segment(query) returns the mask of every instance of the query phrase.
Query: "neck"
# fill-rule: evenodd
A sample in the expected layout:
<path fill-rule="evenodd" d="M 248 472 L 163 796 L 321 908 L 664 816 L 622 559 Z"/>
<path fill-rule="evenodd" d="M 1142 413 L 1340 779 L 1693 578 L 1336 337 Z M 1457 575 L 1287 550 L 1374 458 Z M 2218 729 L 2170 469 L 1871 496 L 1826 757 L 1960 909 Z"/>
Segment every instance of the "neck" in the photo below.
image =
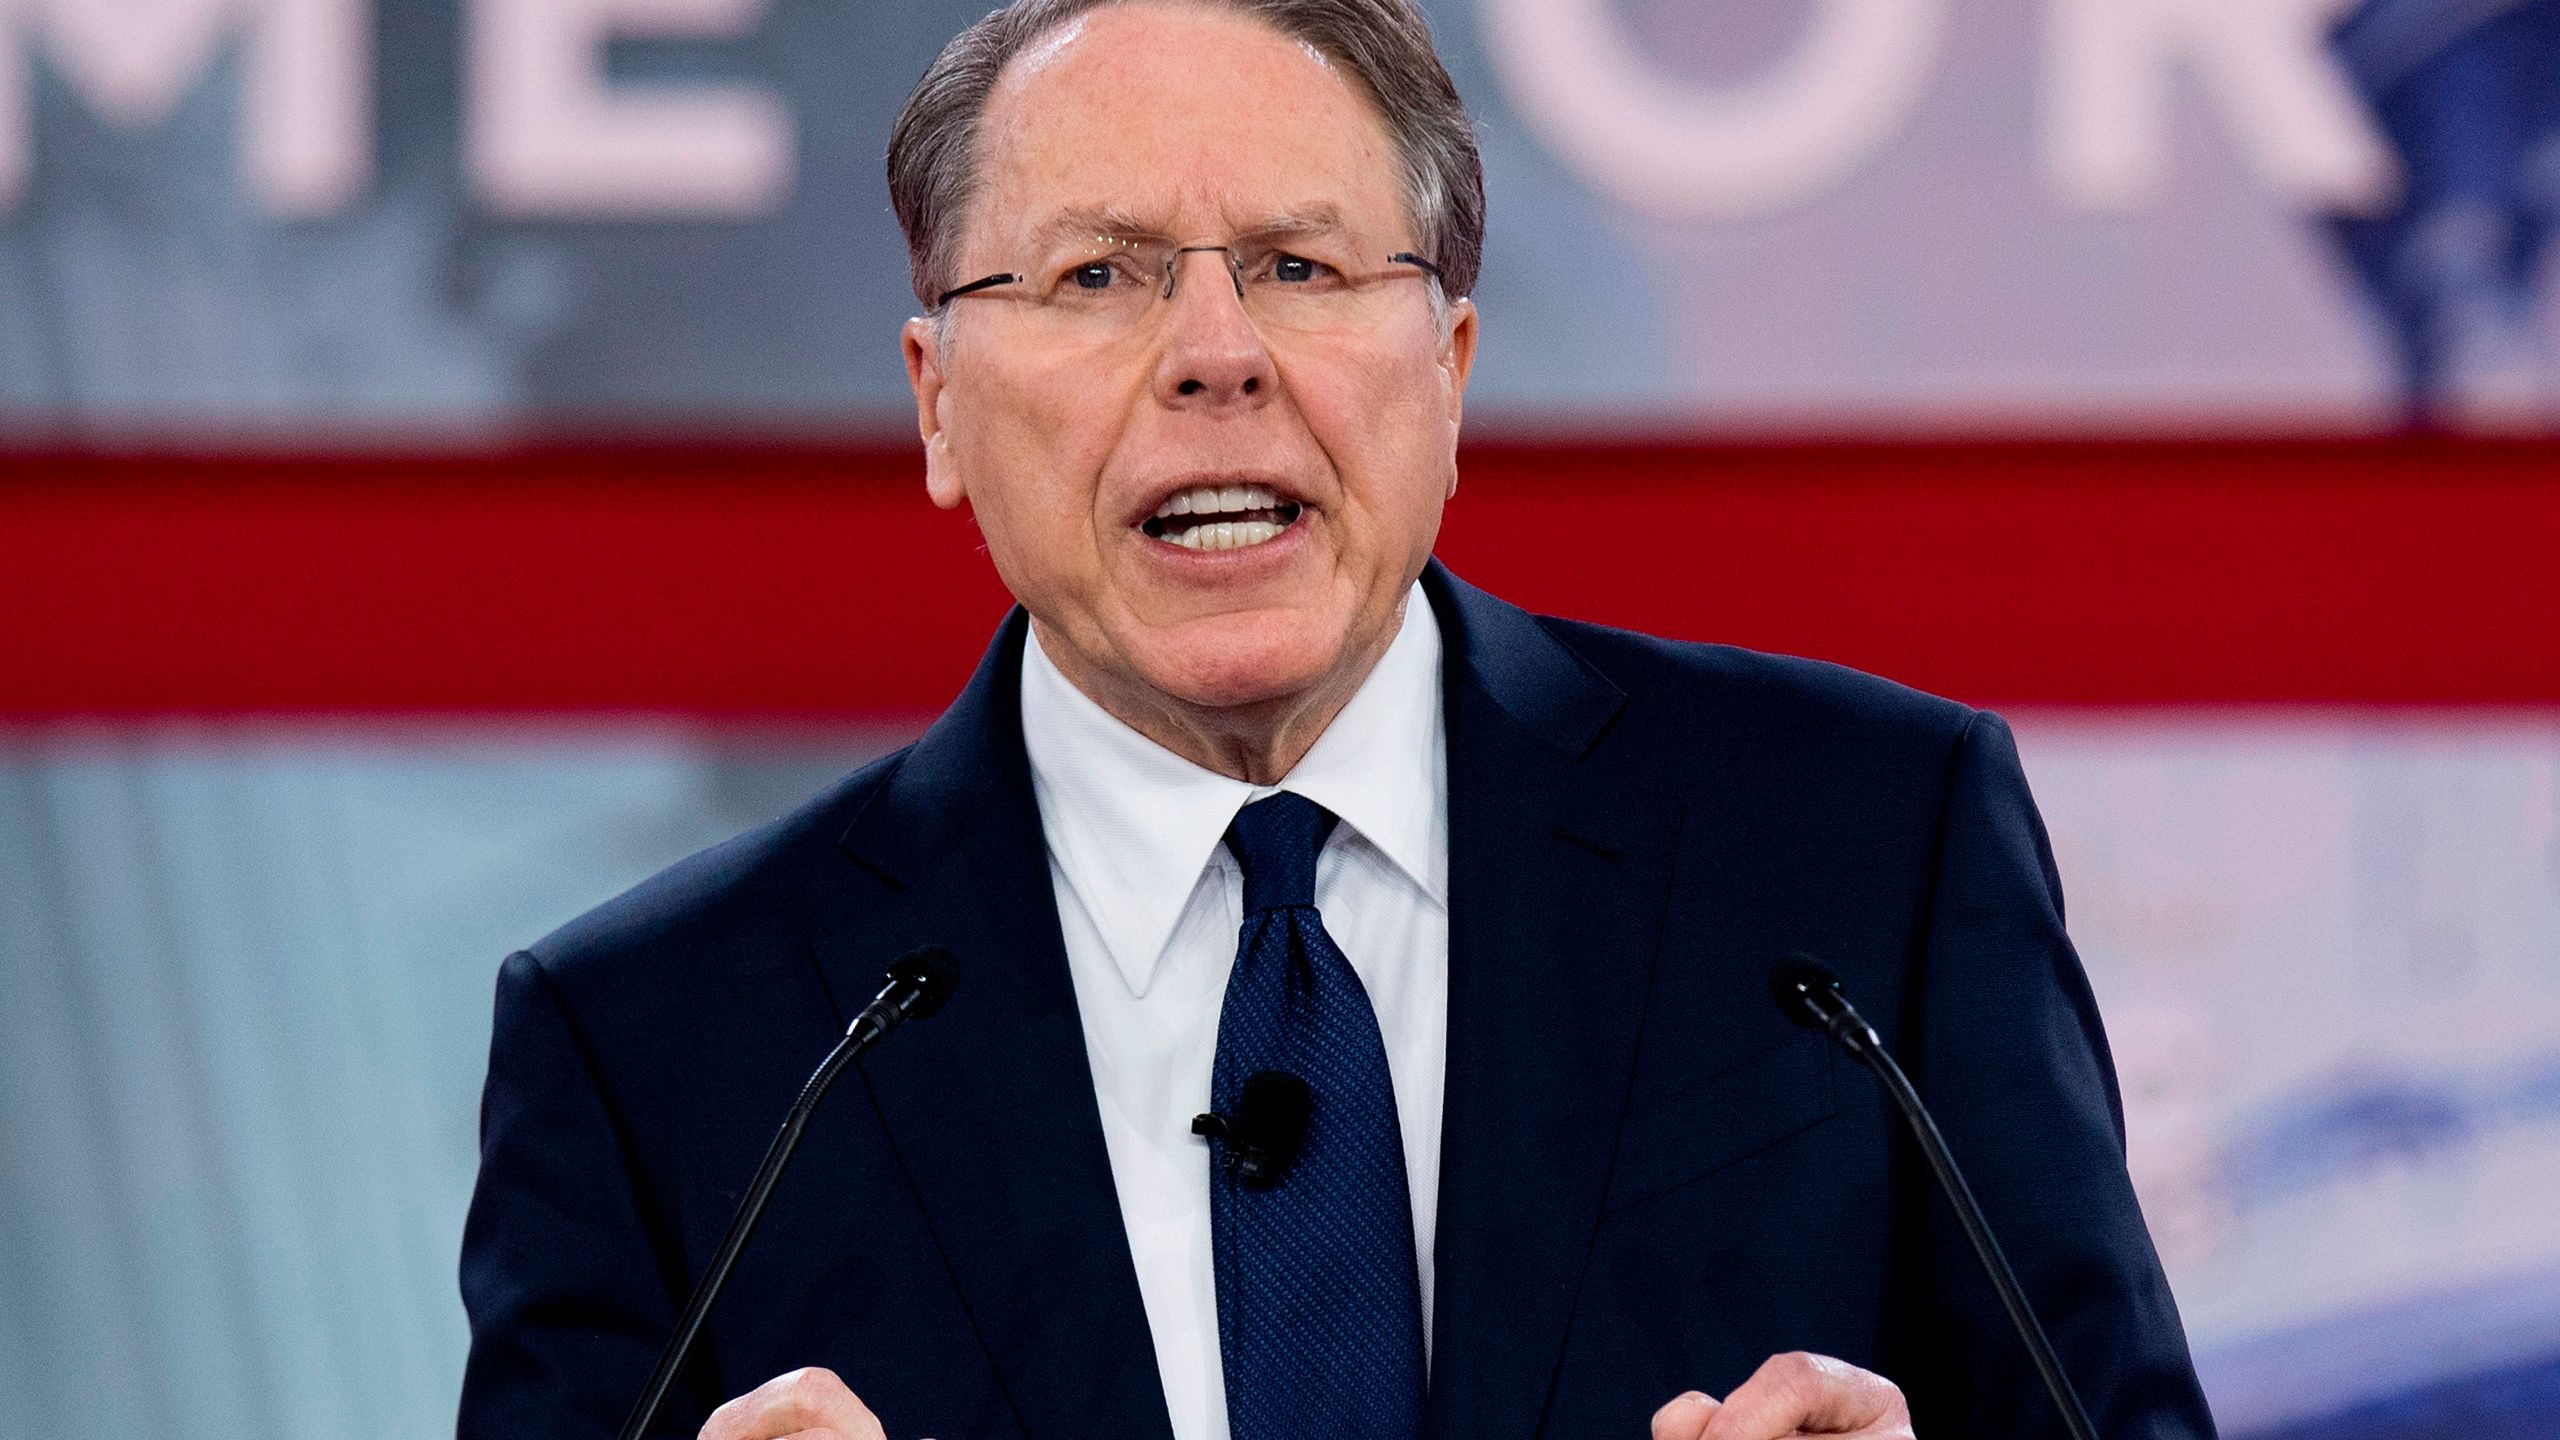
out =
<path fill-rule="evenodd" d="M 1254 785 L 1274 785 L 1291 772 L 1357 692 L 1401 630 L 1404 611 L 1400 601 L 1393 622 L 1358 652 L 1348 653 L 1316 686 L 1301 692 L 1234 706 L 1196 706 L 1086 663 L 1073 647 L 1052 643 L 1051 632 L 1034 621 L 1045 654 L 1070 683 L 1114 717 L 1162 747 L 1203 768 Z"/>

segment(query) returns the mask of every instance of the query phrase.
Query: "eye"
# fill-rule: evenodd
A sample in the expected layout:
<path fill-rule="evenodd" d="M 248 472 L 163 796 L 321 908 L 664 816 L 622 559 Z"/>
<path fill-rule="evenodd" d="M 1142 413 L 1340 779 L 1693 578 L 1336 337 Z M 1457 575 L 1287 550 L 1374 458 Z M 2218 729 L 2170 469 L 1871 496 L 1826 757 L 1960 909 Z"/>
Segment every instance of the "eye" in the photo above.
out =
<path fill-rule="evenodd" d="M 1069 262 L 1057 271 L 1050 291 L 1052 299 L 1102 300 L 1116 292 L 1134 291 L 1146 284 L 1143 259 L 1130 253 L 1114 250 Z"/>
<path fill-rule="evenodd" d="M 1270 272 L 1273 279 L 1284 284 L 1307 284 L 1326 278 L 1331 269 L 1321 262 L 1298 256 L 1283 253 L 1274 257 L 1271 263 Z"/>

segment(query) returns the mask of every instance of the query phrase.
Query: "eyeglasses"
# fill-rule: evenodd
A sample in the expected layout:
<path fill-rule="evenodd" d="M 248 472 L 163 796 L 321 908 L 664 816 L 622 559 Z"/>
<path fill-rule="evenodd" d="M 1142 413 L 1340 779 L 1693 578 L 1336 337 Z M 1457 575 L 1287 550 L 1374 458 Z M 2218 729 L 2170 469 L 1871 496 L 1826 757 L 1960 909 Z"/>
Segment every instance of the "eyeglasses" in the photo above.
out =
<path fill-rule="evenodd" d="M 1148 321 L 1159 300 L 1170 301 L 1178 290 L 1181 256 L 1199 253 L 1224 255 L 1236 294 L 1258 329 L 1303 334 L 1351 334 L 1373 325 L 1391 304 L 1391 281 L 1426 277 L 1436 285 L 1442 272 L 1431 261 L 1408 251 L 1388 255 L 1389 269 L 1352 274 L 1346 260 L 1325 259 L 1322 246 L 1299 242 L 1223 246 L 1179 245 L 1163 240 L 1098 237 L 1091 245 L 1059 257 L 1034 274 L 1005 272 L 985 276 L 942 293 L 934 303 L 936 313 L 959 298 L 980 297 L 1020 301 L 1024 319 L 1059 340 L 1101 342 L 1130 333 Z"/>

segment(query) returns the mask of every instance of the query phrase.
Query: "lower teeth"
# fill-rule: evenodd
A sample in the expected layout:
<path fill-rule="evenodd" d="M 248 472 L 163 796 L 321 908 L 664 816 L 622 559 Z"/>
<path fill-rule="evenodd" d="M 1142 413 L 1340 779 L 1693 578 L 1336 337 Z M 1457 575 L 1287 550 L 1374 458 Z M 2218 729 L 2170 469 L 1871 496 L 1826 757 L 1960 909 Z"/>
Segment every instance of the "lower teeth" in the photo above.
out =
<path fill-rule="evenodd" d="M 1215 522 L 1196 524 L 1163 536 L 1167 541 L 1195 551 L 1230 550 L 1264 543 L 1277 536 L 1285 526 L 1261 519 L 1233 522 Z"/>
<path fill-rule="evenodd" d="M 1234 520 L 1173 524 L 1161 515 L 1146 522 L 1141 529 L 1149 537 L 1196 551 L 1237 549 L 1268 542 L 1299 519 L 1304 508 L 1295 502 L 1251 513 Z"/>

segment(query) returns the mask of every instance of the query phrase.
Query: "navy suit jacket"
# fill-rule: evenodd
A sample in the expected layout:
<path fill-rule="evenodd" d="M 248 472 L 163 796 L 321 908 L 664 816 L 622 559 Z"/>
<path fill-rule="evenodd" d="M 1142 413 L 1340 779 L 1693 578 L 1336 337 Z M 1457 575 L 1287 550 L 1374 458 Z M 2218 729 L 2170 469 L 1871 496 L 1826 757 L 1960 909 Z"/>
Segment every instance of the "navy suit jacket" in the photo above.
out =
<path fill-rule="evenodd" d="M 1814 1350 L 1881 1372 L 1904 1387 L 1922 1440 L 1991 1440 L 2060 1434 L 2022 1347 L 1877 1085 L 1774 1008 L 1763 987 L 1771 961 L 1800 949 L 1827 959 L 1925 1094 L 2100 1428 L 2109 1437 L 2211 1437 L 2178 1319 L 2126 1176 L 2119 1102 L 2097 1012 L 2064 928 L 2057 877 L 2006 728 L 1998 718 L 1836 667 L 1529 616 L 1432 565 L 1424 585 L 1444 629 L 1451 897 L 1448 1050 L 1429 1436 L 1641 1438 L 1651 1410 L 1687 1387 L 1726 1393 L 1775 1351 Z M 804 1364 L 838 1370 L 898 1439 L 1012 1436 L 1169 1440 L 1169 1424 L 1101 1130 L 1020 730 L 1017 683 L 1026 620 L 1016 611 L 959 699 L 915 745 L 863 769 L 788 817 L 680 864 L 505 962 L 483 1107 L 483 1162 L 461 1258 L 473 1338 L 460 1418 L 465 1437 L 611 1436 L 796 1091 L 901 951 L 941 942 L 961 957 L 961 985 L 942 1014 L 877 1051 L 823 1105 L 668 1407 L 668 1431 L 689 1435 L 716 1402 Z"/>

